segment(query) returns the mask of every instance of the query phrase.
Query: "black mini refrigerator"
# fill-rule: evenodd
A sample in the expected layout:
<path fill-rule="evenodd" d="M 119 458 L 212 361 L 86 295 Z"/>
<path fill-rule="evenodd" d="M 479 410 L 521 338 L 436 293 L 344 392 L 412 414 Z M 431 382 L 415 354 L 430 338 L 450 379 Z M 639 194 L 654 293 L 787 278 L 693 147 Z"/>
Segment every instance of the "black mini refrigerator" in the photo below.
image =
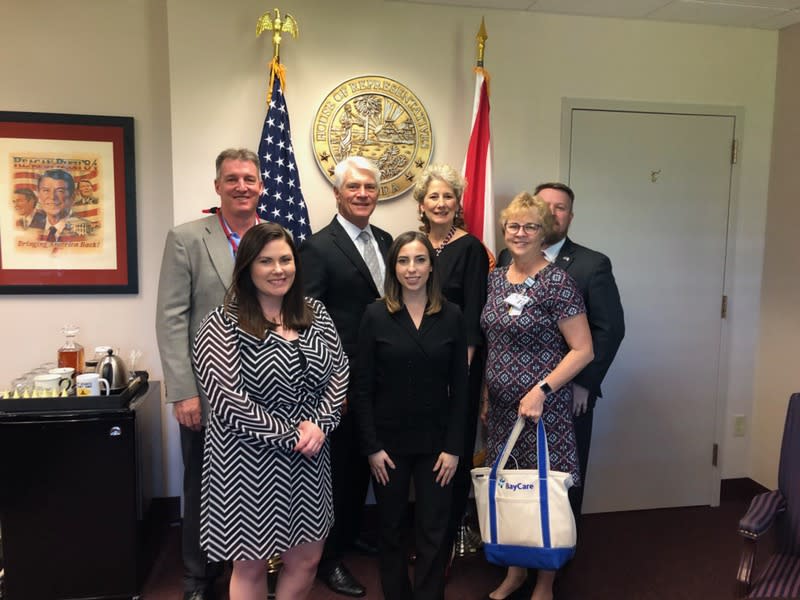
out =
<path fill-rule="evenodd" d="M 0 531 L 4 560 L 3 600 L 68 600 L 104 598 L 137 598 L 140 583 L 138 569 L 138 511 L 136 412 L 125 403 L 124 407 L 98 410 L 19 412 L 0 411 Z"/>

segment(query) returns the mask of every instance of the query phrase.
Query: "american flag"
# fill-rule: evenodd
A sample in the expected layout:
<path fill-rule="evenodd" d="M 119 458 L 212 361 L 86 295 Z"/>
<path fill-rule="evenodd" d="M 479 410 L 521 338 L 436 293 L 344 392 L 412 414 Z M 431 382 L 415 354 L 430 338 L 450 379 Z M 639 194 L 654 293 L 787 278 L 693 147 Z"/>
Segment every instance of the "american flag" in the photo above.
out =
<path fill-rule="evenodd" d="M 299 176 L 291 140 L 289 116 L 282 90 L 280 78 L 275 76 L 271 98 L 263 127 L 259 148 L 260 163 L 263 186 L 262 196 L 257 209 L 260 218 L 272 222 L 278 223 L 290 231 L 297 243 L 301 243 L 311 235 L 311 228 L 307 209 L 300 186 Z"/>

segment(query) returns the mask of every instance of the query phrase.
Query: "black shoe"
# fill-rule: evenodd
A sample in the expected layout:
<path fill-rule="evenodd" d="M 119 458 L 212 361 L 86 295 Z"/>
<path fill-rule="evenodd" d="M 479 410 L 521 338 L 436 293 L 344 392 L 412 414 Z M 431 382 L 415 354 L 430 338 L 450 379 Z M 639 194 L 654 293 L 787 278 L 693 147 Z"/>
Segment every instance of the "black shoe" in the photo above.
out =
<path fill-rule="evenodd" d="M 183 596 L 183 600 L 216 600 L 216 595 L 213 588 L 201 588 L 195 590 L 185 591 Z"/>
<path fill-rule="evenodd" d="M 368 541 L 362 538 L 358 538 L 353 542 L 352 547 L 356 552 L 369 556 L 376 556 L 378 553 L 378 548 L 374 545 Z"/>
<path fill-rule="evenodd" d="M 366 590 L 364 586 L 359 583 L 343 564 L 339 563 L 331 570 L 324 574 L 321 573 L 317 576 L 334 592 L 343 595 L 353 597 L 362 597 L 366 595 Z"/>

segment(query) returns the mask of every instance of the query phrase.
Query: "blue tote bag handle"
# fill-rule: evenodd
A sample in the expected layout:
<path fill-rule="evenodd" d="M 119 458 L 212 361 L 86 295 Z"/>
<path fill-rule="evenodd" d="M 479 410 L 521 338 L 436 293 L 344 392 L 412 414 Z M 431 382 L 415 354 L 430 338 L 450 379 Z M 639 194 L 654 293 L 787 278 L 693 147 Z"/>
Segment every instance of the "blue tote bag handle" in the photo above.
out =
<path fill-rule="evenodd" d="M 540 416 L 537 426 L 537 465 L 541 515 L 543 543 L 545 548 L 551 548 L 549 524 L 548 492 L 549 454 L 545 426 L 542 418 Z M 490 472 L 489 487 L 490 540 L 493 545 L 497 543 L 496 489 L 497 472 L 503 469 L 514 447 L 526 424 L 526 417 L 519 416 L 515 423 L 501 453 L 497 457 Z"/>

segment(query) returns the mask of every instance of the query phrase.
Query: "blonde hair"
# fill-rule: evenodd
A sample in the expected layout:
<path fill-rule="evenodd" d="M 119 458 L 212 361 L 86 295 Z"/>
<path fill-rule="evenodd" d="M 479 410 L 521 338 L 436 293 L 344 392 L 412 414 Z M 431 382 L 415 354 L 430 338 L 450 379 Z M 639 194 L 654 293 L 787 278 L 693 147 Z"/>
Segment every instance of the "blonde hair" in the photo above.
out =
<path fill-rule="evenodd" d="M 511 201 L 500 213 L 501 222 L 504 230 L 509 218 L 527 212 L 533 212 L 539 218 L 541 225 L 545 240 L 552 236 L 555 220 L 548 205 L 540 196 L 532 195 L 528 192 L 520 192 Z"/>

